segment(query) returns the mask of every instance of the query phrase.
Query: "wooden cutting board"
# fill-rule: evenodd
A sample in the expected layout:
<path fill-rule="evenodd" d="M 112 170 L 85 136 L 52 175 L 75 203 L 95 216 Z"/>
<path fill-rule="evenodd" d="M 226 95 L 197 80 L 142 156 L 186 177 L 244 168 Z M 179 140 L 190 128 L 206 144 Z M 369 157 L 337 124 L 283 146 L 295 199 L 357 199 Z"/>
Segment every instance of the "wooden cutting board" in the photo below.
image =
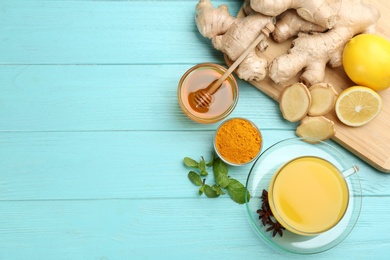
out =
<path fill-rule="evenodd" d="M 383 172 L 390 173 L 390 89 L 379 93 L 383 100 L 383 107 L 381 112 L 378 117 L 365 126 L 359 127 L 350 127 L 343 124 L 338 120 L 334 111 L 325 116 L 334 121 L 336 129 L 336 134 L 332 139 L 377 169 Z M 370 0 L 365 2 L 375 6 L 380 11 L 381 15 L 377 25 L 377 34 L 384 36 L 390 40 L 390 1 L 386 0 Z M 355 85 L 347 76 L 342 67 L 334 68 L 327 67 L 325 81 L 331 83 L 339 93 L 346 88 Z M 277 85 L 268 77 L 259 82 L 249 82 L 254 86 L 272 98 L 278 100 L 281 90 L 287 85 L 299 81 L 299 76 L 282 85 Z M 269 46 L 267 50 L 261 54 L 264 57 L 270 62 L 276 57 L 287 52 L 291 44 L 291 40 L 281 44 L 277 44 L 269 40 Z M 237 17 L 244 16 L 242 9 Z"/>

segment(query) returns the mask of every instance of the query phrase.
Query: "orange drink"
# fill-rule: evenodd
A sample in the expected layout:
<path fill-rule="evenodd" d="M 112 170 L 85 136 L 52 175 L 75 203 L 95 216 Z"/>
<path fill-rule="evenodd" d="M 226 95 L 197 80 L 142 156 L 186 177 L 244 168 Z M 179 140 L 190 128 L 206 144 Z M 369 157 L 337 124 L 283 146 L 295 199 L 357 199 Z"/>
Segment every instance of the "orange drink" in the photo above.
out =
<path fill-rule="evenodd" d="M 315 235 L 328 230 L 336 225 L 342 218 L 348 206 L 349 196 L 348 188 L 345 180 L 341 172 L 331 163 L 321 158 L 312 156 L 304 156 L 292 160 L 285 164 L 274 174 L 269 187 L 269 204 L 275 218 L 287 229 L 297 234 L 304 235 Z"/>

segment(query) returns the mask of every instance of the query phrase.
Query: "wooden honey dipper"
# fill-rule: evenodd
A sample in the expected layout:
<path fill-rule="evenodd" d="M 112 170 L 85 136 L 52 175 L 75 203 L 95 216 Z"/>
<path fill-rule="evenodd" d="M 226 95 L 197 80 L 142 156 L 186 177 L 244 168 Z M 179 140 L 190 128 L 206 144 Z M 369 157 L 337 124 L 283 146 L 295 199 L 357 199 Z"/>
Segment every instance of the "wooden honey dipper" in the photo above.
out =
<path fill-rule="evenodd" d="M 207 112 L 212 100 L 212 95 L 218 91 L 222 84 L 232 73 L 248 55 L 262 40 L 269 36 L 270 33 L 274 30 L 274 26 L 272 23 L 268 23 L 261 31 L 259 35 L 251 44 L 237 59 L 229 68 L 218 80 L 214 81 L 207 87 L 196 91 L 189 94 L 189 103 L 192 109 L 198 112 L 203 113 Z"/>

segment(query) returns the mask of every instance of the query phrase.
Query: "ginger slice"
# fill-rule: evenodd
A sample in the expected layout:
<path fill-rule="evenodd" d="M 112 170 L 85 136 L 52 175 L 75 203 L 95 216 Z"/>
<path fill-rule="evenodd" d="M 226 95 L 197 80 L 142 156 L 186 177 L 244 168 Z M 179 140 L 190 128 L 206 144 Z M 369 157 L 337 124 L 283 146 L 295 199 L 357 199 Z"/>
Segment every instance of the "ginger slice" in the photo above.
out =
<path fill-rule="evenodd" d="M 287 86 L 282 92 L 279 99 L 280 107 L 283 117 L 287 120 L 291 122 L 295 122 L 300 120 L 306 116 L 311 105 L 311 98 L 310 93 L 307 87 L 302 83 L 294 83 L 294 84 Z"/>
<path fill-rule="evenodd" d="M 318 116 L 325 115 L 331 111 L 334 108 L 335 104 L 338 94 L 330 83 L 319 83 L 310 87 L 309 90 L 311 95 L 312 101 L 311 105 L 309 109 L 308 114 L 311 116 Z"/>
<path fill-rule="evenodd" d="M 313 138 L 315 139 L 324 141 L 334 136 L 336 131 L 334 126 L 335 126 L 334 122 L 330 120 L 323 116 L 306 116 L 300 123 L 296 130 L 296 134 L 301 137 L 306 138 Z"/>

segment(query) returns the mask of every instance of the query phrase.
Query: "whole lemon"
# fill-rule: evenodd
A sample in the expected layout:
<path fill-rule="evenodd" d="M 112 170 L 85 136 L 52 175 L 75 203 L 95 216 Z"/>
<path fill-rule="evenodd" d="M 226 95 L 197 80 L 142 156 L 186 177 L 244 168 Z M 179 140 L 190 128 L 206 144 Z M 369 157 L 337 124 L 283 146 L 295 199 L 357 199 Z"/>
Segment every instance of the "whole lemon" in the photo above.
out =
<path fill-rule="evenodd" d="M 384 90 L 390 87 L 390 41 L 381 36 L 373 34 L 361 34 L 352 38 L 345 46 L 343 53 L 343 65 L 346 73 L 351 80 L 357 84 L 368 87 L 376 91 Z"/>

